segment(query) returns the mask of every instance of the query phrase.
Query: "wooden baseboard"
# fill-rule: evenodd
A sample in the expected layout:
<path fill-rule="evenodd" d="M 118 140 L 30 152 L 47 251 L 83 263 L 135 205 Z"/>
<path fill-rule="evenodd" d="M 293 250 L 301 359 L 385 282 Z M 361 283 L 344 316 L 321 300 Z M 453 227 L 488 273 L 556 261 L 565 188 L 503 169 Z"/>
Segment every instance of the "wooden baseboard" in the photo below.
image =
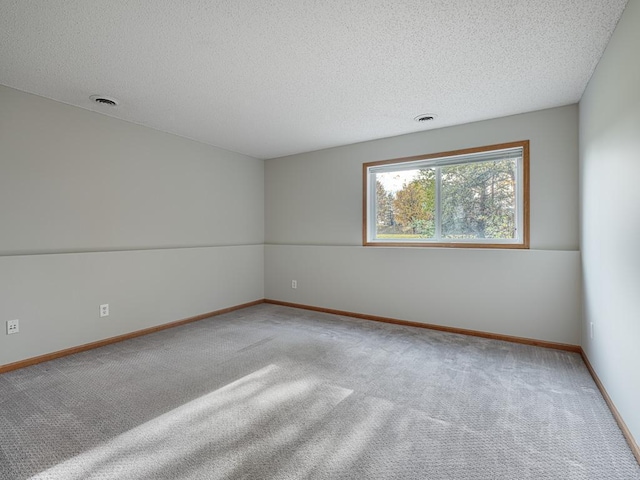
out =
<path fill-rule="evenodd" d="M 634 437 L 621 416 L 611 398 L 593 368 L 585 352 L 581 348 L 581 354 L 584 362 L 598 388 L 617 423 L 638 463 L 640 465 L 640 448 Z"/>
<path fill-rule="evenodd" d="M 237 310 L 264 303 L 263 299 L 234 306 L 160 325 L 101 340 L 34 357 L 8 364 L 0 365 L 0 374 L 45 362 L 62 357 L 93 349 L 145 335 L 197 321 L 231 312 Z"/>
<path fill-rule="evenodd" d="M 396 319 L 318 307 L 269 299 L 262 299 L 251 302 L 206 313 L 176 321 L 93 342 L 3 365 L 0 365 L 0 374 L 52 360 L 58 358 L 93 349 L 171 328 L 256 305 L 266 303 L 327 313 L 406 326 L 424 328 L 452 333 L 468 335 L 542 347 L 581 353 L 585 359 L 584 354 L 579 346 L 557 343 L 511 336 L 484 332 Z"/>
<path fill-rule="evenodd" d="M 265 303 L 309 310 L 338 315 L 399 325 L 415 327 L 452 333 L 479 337 L 516 343 L 579 353 L 582 351 L 580 346 L 519 337 L 445 326 L 402 320 L 391 318 L 345 311 L 312 306 L 269 299 L 264 299 Z"/>

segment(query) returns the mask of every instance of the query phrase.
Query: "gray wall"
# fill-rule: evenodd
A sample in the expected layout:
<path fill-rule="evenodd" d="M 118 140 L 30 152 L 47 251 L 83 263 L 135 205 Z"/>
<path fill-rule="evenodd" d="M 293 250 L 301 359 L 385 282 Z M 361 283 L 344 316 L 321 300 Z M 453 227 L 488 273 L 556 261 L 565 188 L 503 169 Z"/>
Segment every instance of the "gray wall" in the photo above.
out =
<path fill-rule="evenodd" d="M 21 333 L 12 336 L 0 335 L 0 365 L 84 343 L 263 298 L 264 179 L 265 162 L 0 86 L 0 273 L 0 317 L 3 331 L 5 320 L 19 318 Z M 98 305 L 109 302 L 112 315 L 99 319 Z"/>
<path fill-rule="evenodd" d="M 266 222 L 265 271 L 265 294 L 267 298 L 402 319 L 573 344 L 579 344 L 580 284 L 578 241 L 578 109 L 575 105 L 380 140 L 265 161 L 265 214 Z M 465 148 L 526 139 L 531 140 L 531 250 L 525 251 L 362 247 L 362 163 L 378 160 Z M 298 280 L 298 290 L 291 289 L 291 279 Z"/>
<path fill-rule="evenodd" d="M 640 364 L 640 220 L 640 65 L 637 58 L 640 47 L 640 1 L 630 1 L 580 103 L 581 248 L 583 261 L 584 293 L 584 322 L 582 330 L 582 345 L 597 373 L 635 438 L 640 440 L 640 375 L 638 371 Z M 589 331 L 591 322 L 594 328 L 592 339 Z"/>

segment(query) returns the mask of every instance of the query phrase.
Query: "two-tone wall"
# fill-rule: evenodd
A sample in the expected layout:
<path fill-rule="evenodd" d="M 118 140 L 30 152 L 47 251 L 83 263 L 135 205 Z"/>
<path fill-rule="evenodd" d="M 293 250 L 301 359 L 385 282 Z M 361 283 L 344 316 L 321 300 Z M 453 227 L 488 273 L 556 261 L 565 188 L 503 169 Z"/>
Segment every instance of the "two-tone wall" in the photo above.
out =
<path fill-rule="evenodd" d="M 398 319 L 576 345 L 580 342 L 580 257 L 578 245 L 578 110 L 576 105 L 374 141 L 265 161 L 265 171 L 265 295 L 267 299 Z M 474 147 L 530 139 L 531 223 L 531 250 L 514 250 L 362 247 L 362 163 Z M 293 279 L 298 281 L 298 289 L 290 288 Z"/>
<path fill-rule="evenodd" d="M 567 107 L 326 150 L 265 162 L 0 86 L 0 320 L 20 319 L 20 335 L 0 335 L 0 365 L 265 298 L 321 307 L 570 344 L 579 343 L 579 268 L 577 210 L 577 107 Z M 531 139 L 531 251 L 465 250 L 361 247 L 362 209 L 362 162 L 504 142 Z M 99 318 L 98 305 L 109 303 L 110 317 Z M 291 279 L 298 280 L 299 289 L 291 289 Z"/>
<path fill-rule="evenodd" d="M 353 145 L 264 162 L 3 87 L 0 91 L 0 203 L 0 319 L 20 319 L 20 335 L 0 336 L 0 365 L 259 299 L 265 298 L 373 315 L 570 344 L 579 344 L 579 288 L 577 161 L 577 106 L 571 106 Z M 531 140 L 531 251 L 406 248 L 362 248 L 362 162 L 525 139 Z M 98 317 L 98 304 L 110 303 L 110 318 Z M 291 289 L 291 279 L 298 280 L 298 290 Z"/>
<path fill-rule="evenodd" d="M 263 299 L 264 181 L 265 162 L 0 86 L 0 316 L 3 331 L 6 320 L 20 319 L 20 333 L 10 336 L 0 333 L 0 365 L 257 300 Z M 110 317 L 99 318 L 99 304 L 110 304 Z"/>
<path fill-rule="evenodd" d="M 589 84 L 580 103 L 580 166 L 581 242 L 584 294 L 584 318 L 582 328 L 582 346 L 593 367 L 635 439 L 640 440 L 640 167 L 640 63 L 637 58 L 640 44 L 640 1 L 630 0 L 627 7 Z"/>

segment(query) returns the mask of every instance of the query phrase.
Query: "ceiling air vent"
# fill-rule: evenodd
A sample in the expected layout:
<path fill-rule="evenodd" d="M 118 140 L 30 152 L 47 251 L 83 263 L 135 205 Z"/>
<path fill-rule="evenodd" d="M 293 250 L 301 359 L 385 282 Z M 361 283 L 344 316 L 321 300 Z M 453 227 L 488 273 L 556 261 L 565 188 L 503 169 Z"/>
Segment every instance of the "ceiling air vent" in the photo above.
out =
<path fill-rule="evenodd" d="M 116 99 L 109 97 L 98 95 L 94 95 L 89 98 L 93 101 L 93 102 L 98 104 L 103 105 L 114 107 L 118 105 L 119 103 Z"/>
<path fill-rule="evenodd" d="M 435 114 L 423 114 L 414 118 L 415 122 L 423 123 L 435 120 L 436 116 Z"/>

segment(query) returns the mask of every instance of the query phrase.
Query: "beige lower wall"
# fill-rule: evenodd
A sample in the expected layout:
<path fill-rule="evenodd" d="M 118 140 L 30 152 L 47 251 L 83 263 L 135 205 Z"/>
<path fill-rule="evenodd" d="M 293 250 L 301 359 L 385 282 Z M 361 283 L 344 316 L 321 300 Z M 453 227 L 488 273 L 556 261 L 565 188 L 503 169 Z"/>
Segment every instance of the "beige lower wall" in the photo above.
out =
<path fill-rule="evenodd" d="M 353 312 L 555 342 L 580 345 L 580 254 L 576 251 L 537 251 L 348 247 L 266 245 L 265 250 L 265 297 L 270 299 Z M 290 282 L 295 279 L 299 287 L 292 290 Z"/>
<path fill-rule="evenodd" d="M 257 300 L 264 298 L 263 279 L 263 245 L 238 246 L 38 255 L 0 257 L 0 319 L 20 319 L 20 334 L 0 335 L 0 366 L 32 357 L 201 314 Z M 99 304 L 110 304 L 110 317 L 99 318 Z"/>

